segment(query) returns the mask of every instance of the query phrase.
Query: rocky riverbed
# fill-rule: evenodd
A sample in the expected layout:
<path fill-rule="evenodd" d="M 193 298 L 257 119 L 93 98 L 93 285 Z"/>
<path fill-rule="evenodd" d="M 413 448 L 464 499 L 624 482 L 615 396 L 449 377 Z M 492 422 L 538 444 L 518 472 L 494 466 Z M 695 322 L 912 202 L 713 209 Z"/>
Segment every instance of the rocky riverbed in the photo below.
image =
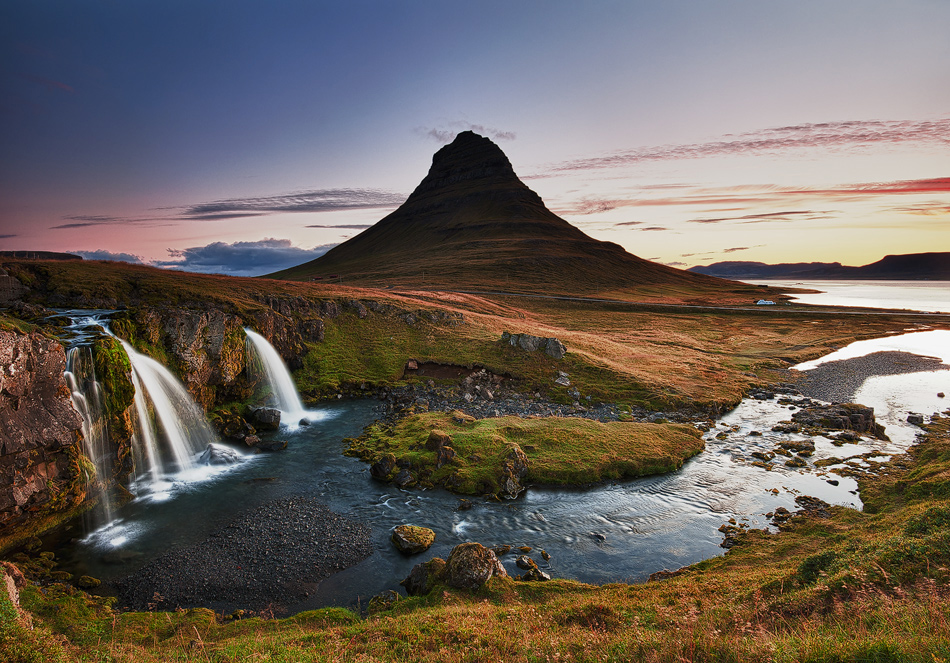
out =
<path fill-rule="evenodd" d="M 319 581 L 368 557 L 373 551 L 368 527 L 331 511 L 327 506 L 312 498 L 294 497 L 268 502 L 215 532 L 197 544 L 160 555 L 140 570 L 117 582 L 120 605 L 133 610 L 166 610 L 199 606 L 227 612 L 237 609 L 283 613 L 287 608 L 306 599 Z"/>

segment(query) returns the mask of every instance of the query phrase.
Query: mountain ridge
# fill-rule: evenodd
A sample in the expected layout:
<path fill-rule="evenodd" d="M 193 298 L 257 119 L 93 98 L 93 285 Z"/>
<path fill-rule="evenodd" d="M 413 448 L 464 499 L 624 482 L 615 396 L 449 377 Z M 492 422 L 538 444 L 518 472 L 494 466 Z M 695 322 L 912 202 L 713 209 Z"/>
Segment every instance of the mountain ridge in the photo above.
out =
<path fill-rule="evenodd" d="M 922 253 L 889 255 L 876 262 L 861 266 L 846 266 L 838 262 L 785 263 L 771 264 L 749 261 L 724 261 L 705 266 L 689 267 L 690 272 L 731 279 L 748 278 L 766 279 L 773 278 L 883 280 L 950 280 L 950 252 L 926 252 Z"/>

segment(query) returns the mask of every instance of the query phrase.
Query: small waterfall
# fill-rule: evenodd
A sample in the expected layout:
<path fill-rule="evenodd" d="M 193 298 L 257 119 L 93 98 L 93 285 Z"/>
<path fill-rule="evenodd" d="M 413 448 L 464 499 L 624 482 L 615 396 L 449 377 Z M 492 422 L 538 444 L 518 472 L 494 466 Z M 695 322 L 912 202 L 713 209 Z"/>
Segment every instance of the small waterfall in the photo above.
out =
<path fill-rule="evenodd" d="M 138 421 L 138 430 L 134 441 L 148 465 L 147 469 L 152 483 L 157 482 L 166 473 L 191 469 L 195 466 L 195 457 L 217 439 L 204 414 L 181 383 L 160 363 L 138 352 L 128 343 L 119 339 L 130 360 L 135 391 L 135 405 Z M 155 422 L 164 435 L 159 436 L 149 416 L 149 404 L 154 415 Z M 167 442 L 164 451 L 160 443 L 160 438 Z"/>
<path fill-rule="evenodd" d="M 289 371 L 276 350 L 264 337 L 250 329 L 245 328 L 249 357 L 256 358 L 263 369 L 267 383 L 271 390 L 274 401 L 272 405 L 282 412 L 283 418 L 287 423 L 293 425 L 302 418 L 308 418 L 309 414 L 303 404 Z M 250 360 L 249 365 L 255 363 Z"/>
<path fill-rule="evenodd" d="M 85 475 L 87 489 L 91 487 L 100 493 L 100 506 L 106 523 L 113 519 L 113 506 L 108 485 L 113 469 L 111 446 L 101 387 L 96 378 L 94 364 L 90 346 L 83 345 L 69 349 L 67 356 L 67 367 L 64 375 L 69 386 L 73 403 L 82 417 L 83 444 L 85 452 L 95 468 L 95 476 Z"/>

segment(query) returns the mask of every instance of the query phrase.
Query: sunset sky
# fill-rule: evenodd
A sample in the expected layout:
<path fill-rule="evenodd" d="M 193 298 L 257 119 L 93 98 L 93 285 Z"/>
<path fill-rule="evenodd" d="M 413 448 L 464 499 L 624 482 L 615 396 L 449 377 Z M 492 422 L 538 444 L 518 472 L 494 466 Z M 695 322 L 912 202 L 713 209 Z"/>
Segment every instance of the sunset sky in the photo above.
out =
<path fill-rule="evenodd" d="M 950 3 L 946 0 L 772 0 L 412 1 L 1 0 L 0 16 L 0 249 L 64 251 L 196 270 L 248 275 L 262 274 L 311 259 L 393 211 L 427 173 L 433 152 L 466 128 L 490 137 L 505 151 L 519 176 L 557 213 L 594 237 L 619 243 L 641 257 L 683 267 L 723 260 L 873 262 L 887 254 L 950 250 Z"/>

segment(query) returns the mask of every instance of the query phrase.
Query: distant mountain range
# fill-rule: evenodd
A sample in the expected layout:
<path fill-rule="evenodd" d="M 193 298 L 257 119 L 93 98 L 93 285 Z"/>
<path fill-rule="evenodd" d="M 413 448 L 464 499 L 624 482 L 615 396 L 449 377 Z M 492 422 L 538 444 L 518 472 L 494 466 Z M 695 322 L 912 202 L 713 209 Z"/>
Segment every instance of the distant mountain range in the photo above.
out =
<path fill-rule="evenodd" d="M 678 301 L 747 301 L 763 293 L 746 284 L 730 283 L 655 263 L 633 255 L 614 243 L 596 240 L 548 210 L 540 197 L 518 178 L 504 152 L 489 139 L 466 130 L 434 155 L 430 171 L 402 206 L 365 231 L 310 262 L 268 276 L 291 280 L 330 280 L 357 286 L 485 290 L 525 293 L 593 296 Z"/>
<path fill-rule="evenodd" d="M 791 263 L 773 264 L 745 261 L 724 261 L 705 266 L 692 267 L 687 271 L 730 279 L 794 279 L 811 280 L 834 279 L 875 280 L 950 280 L 950 251 L 886 256 L 877 262 L 858 267 L 844 266 L 839 263 Z"/>

